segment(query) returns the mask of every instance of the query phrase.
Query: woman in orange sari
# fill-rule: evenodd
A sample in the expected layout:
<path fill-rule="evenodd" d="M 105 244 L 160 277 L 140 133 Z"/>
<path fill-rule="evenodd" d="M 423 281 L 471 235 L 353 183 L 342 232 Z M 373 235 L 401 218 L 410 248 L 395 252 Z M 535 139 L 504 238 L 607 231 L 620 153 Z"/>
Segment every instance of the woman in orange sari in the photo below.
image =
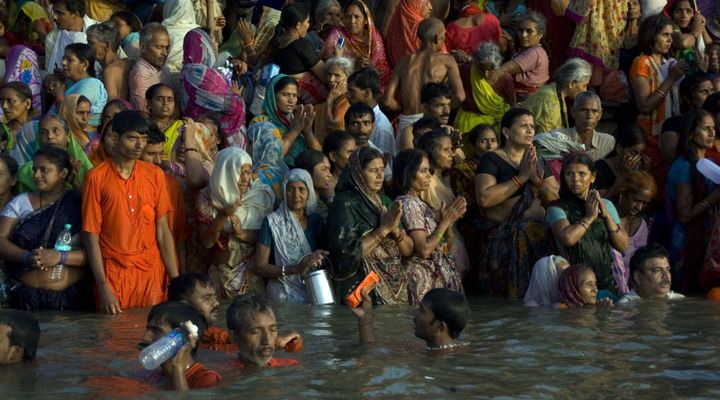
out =
<path fill-rule="evenodd" d="M 388 30 L 386 36 L 388 39 L 388 57 L 391 65 L 395 66 L 403 56 L 413 53 L 420 48 L 420 40 L 417 34 L 417 30 L 420 23 L 424 18 L 431 16 L 432 10 L 432 5 L 430 0 L 401 0 L 397 6 L 391 18 Z"/>

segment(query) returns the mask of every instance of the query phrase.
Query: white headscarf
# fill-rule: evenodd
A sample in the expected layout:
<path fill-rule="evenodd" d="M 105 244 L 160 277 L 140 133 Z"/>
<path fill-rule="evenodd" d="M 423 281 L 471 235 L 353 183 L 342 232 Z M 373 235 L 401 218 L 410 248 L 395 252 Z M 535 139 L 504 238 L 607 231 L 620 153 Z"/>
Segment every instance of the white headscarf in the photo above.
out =
<path fill-rule="evenodd" d="M 191 0 L 167 0 L 164 4 L 162 25 L 166 28 L 170 37 L 170 47 L 167 60 L 165 65 L 172 74 L 176 74 L 182 69 L 183 53 L 183 41 L 186 34 L 191 30 L 199 27 L 196 22 L 194 7 Z"/>
<path fill-rule="evenodd" d="M 559 289 L 559 278 L 560 272 L 557 265 L 563 262 L 568 263 L 563 257 L 557 256 L 546 256 L 537 261 L 533 267 L 531 279 L 526 293 L 524 299 L 525 304 L 535 302 L 540 306 L 550 306 L 561 301 Z"/>
<path fill-rule="evenodd" d="M 229 147 L 219 151 L 209 182 L 210 195 L 213 206 L 218 209 L 223 209 L 235 204 L 241 196 L 242 201 L 235 214 L 244 229 L 259 230 L 264 217 L 271 212 L 275 199 L 273 189 L 257 180 L 252 183 L 250 187 L 244 194 L 240 193 L 237 183 L 240 177 L 242 165 L 252 165 L 252 161 L 249 155 L 243 150 L 237 147 Z"/>

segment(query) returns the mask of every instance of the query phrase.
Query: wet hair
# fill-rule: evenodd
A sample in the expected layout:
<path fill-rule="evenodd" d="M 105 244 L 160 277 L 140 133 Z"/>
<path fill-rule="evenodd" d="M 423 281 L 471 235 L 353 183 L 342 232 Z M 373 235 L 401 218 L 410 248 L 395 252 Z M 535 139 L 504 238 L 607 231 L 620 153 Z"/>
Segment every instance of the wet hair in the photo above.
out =
<path fill-rule="evenodd" d="M 427 154 L 429 161 L 431 171 L 436 164 L 437 158 L 438 147 L 442 139 L 445 138 L 450 139 L 450 137 L 445 130 L 441 128 L 427 133 L 418 139 L 417 143 L 416 148 L 422 150 Z"/>
<path fill-rule="evenodd" d="M 399 152 L 396 156 L 393 163 L 392 174 L 393 178 L 391 182 L 391 186 L 390 193 L 395 197 L 405 194 L 410 190 L 420 165 L 423 159 L 430 159 L 425 151 L 418 149 L 406 149 Z"/>
<path fill-rule="evenodd" d="M 565 198 L 569 196 L 574 197 L 567 186 L 565 175 L 566 170 L 571 165 L 577 165 L 575 164 L 585 165 L 592 174 L 596 173 L 596 169 L 594 161 L 587 152 L 580 151 L 568 153 L 563 159 L 563 166 L 560 175 L 560 197 Z"/>
<path fill-rule="evenodd" d="M 651 195 L 651 197 L 655 195 L 658 189 L 654 179 L 652 175 L 645 171 L 630 171 L 621 175 L 617 180 L 612 190 L 613 197 L 617 197 L 622 195 L 626 195 L 630 193 L 636 193 L 646 189 Z"/>
<path fill-rule="evenodd" d="M 165 135 L 155 123 L 149 123 L 149 133 L 147 143 L 149 145 L 153 145 L 163 143 L 165 143 L 166 139 Z"/>
<path fill-rule="evenodd" d="M 625 127 L 617 132 L 616 136 L 616 144 L 623 148 L 627 148 L 640 144 L 648 145 L 647 137 L 643 129 L 637 125 L 633 124 Z"/>
<path fill-rule="evenodd" d="M 153 306 L 148 314 L 147 322 L 154 320 L 166 323 L 173 329 L 183 326 L 186 321 L 192 322 L 198 329 L 198 338 L 202 338 L 208 327 L 207 319 L 192 306 L 187 303 L 179 301 L 166 301 Z M 200 339 L 197 346 L 191 351 L 194 356 L 199 348 Z"/>
<path fill-rule="evenodd" d="M 702 109 L 707 111 L 717 117 L 720 112 L 720 92 L 715 92 L 707 97 L 703 104 Z"/>
<path fill-rule="evenodd" d="M 444 27 L 444 24 L 437 18 L 430 17 L 422 20 L 418 26 L 417 33 L 418 37 L 422 43 L 429 43 L 435 40 L 439 36 L 440 32 Z"/>
<path fill-rule="evenodd" d="M 577 108 L 581 104 L 585 102 L 585 101 L 592 100 L 596 101 L 601 111 L 602 109 L 602 105 L 600 97 L 596 93 L 592 91 L 584 91 L 576 96 L 573 103 L 573 109 Z"/>
<path fill-rule="evenodd" d="M 145 98 L 147 102 L 150 102 L 156 94 L 156 92 L 160 90 L 162 88 L 167 88 L 171 90 L 173 94 L 173 97 L 175 97 L 175 92 L 173 87 L 167 84 L 163 83 L 158 83 L 152 85 L 147 89 L 145 94 Z"/>
<path fill-rule="evenodd" d="M 697 89 L 701 83 L 708 81 L 712 81 L 711 77 L 707 74 L 701 71 L 698 71 L 688 75 L 680 82 L 679 89 L 680 94 L 683 99 L 689 104 L 693 94 Z"/>
<path fill-rule="evenodd" d="M 333 67 L 337 67 L 341 69 L 345 74 L 347 78 L 353 73 L 354 69 L 354 65 L 353 61 L 345 57 L 335 57 L 330 59 L 325 62 L 326 71 Z"/>
<path fill-rule="evenodd" d="M 73 43 L 66 46 L 64 51 L 67 52 L 68 50 L 74 54 L 78 58 L 80 62 L 88 62 L 88 66 L 86 68 L 86 73 L 91 77 L 95 77 L 95 58 L 94 53 L 91 47 L 84 43 Z"/>
<path fill-rule="evenodd" d="M 643 53 L 647 55 L 652 55 L 656 36 L 667 26 L 672 26 L 673 22 L 669 18 L 662 14 L 650 16 L 642 21 L 639 28 L 637 48 Z"/>
<path fill-rule="evenodd" d="M 169 36 L 167 29 L 161 23 L 157 22 L 151 22 L 142 27 L 140 31 L 140 38 L 139 40 L 142 45 L 148 46 L 152 43 L 154 36 L 157 32 L 162 32 Z"/>
<path fill-rule="evenodd" d="M 345 145 L 347 143 L 351 141 L 355 141 L 353 136 L 343 131 L 334 131 L 327 135 L 324 140 L 323 145 L 323 152 L 328 158 L 330 162 L 331 171 L 335 171 L 335 164 L 330 157 L 330 153 L 333 152 L 340 151 Z"/>
<path fill-rule="evenodd" d="M 421 130 L 429 130 L 431 131 L 443 128 L 438 120 L 434 118 L 428 117 L 423 117 L 412 124 L 412 131 L 414 139 L 414 143 L 418 138 L 417 136 Z"/>
<path fill-rule="evenodd" d="M 57 167 L 59 171 L 66 169 L 68 170 L 68 174 L 64 181 L 68 182 L 72 182 L 74 178 L 74 171 L 72 162 L 69 155 L 65 150 L 49 145 L 44 145 L 33 154 L 33 160 L 40 157 L 46 158 L 49 162 Z"/>
<path fill-rule="evenodd" d="M 11 90 L 16 93 L 18 97 L 20 97 L 22 101 L 30 100 L 30 107 L 29 111 L 32 111 L 32 94 L 31 90 L 28 85 L 22 82 L 18 81 L 13 81 L 2 84 L 0 87 L 0 91 L 5 90 Z"/>
<path fill-rule="evenodd" d="M 503 116 L 501 120 L 500 131 L 500 145 L 503 146 L 507 139 L 505 135 L 501 134 L 503 128 L 510 128 L 514 125 L 518 118 L 525 116 L 535 117 L 529 110 L 522 108 L 517 107 L 515 108 L 510 108 Z"/>
<path fill-rule="evenodd" d="M 31 314 L 25 311 L 9 309 L 0 309 L 0 325 L 5 325 L 9 326 L 11 330 L 8 336 L 8 342 L 9 346 L 20 346 L 23 350 L 22 361 L 30 361 L 35 358 L 41 332 L 39 324 L 36 318 Z"/>
<path fill-rule="evenodd" d="M 108 43 L 110 48 L 113 52 L 117 52 L 120 46 L 121 41 L 119 34 L 118 27 L 113 21 L 107 21 L 97 24 L 88 27 L 86 31 L 87 35 L 93 35 L 97 36 L 98 40 L 102 42 Z"/>
<path fill-rule="evenodd" d="M 500 68 L 503 62 L 503 57 L 502 53 L 500 49 L 495 43 L 491 42 L 484 42 L 479 44 L 474 54 L 475 60 L 476 63 L 485 62 L 489 62 L 493 65 L 496 70 Z"/>
<path fill-rule="evenodd" d="M 10 153 L 4 153 L 0 154 L 0 160 L 4 163 L 12 177 L 16 177 L 19 169 L 19 166 L 17 162 L 13 157 L 8 154 Z"/>
<path fill-rule="evenodd" d="M 443 98 L 452 99 L 452 90 L 448 84 L 442 83 L 438 83 L 432 82 L 424 85 L 421 90 L 420 95 L 420 100 L 421 104 L 429 104 L 437 98 Z"/>
<path fill-rule="evenodd" d="M 145 118 L 139 112 L 131 110 L 126 110 L 117 114 L 113 120 L 113 131 L 120 137 L 131 132 L 136 132 L 144 136 L 148 136 L 150 133 L 150 129 L 149 124 Z"/>
<path fill-rule="evenodd" d="M 571 58 L 566 61 L 555 71 L 554 80 L 560 85 L 568 85 L 572 82 L 588 82 L 592 75 L 592 68 L 588 62 L 580 58 Z"/>
<path fill-rule="evenodd" d="M 348 77 L 348 85 L 351 84 L 362 90 L 370 89 L 373 97 L 377 97 L 382 93 L 381 86 L 381 80 L 380 75 L 377 70 L 369 67 L 358 69 Z"/>
<path fill-rule="evenodd" d="M 52 0 L 52 4 L 56 5 L 60 4 L 64 4 L 66 9 L 71 13 L 77 14 L 81 17 L 84 17 L 86 12 L 86 5 L 84 0 Z"/>
<path fill-rule="evenodd" d="M 470 312 L 469 307 L 464 295 L 458 292 L 444 288 L 434 288 L 427 292 L 422 299 L 421 302 L 424 306 L 432 311 L 435 319 L 444 322 L 448 328 L 448 332 L 451 338 L 456 339 L 461 333 L 467 324 Z"/>
<path fill-rule="evenodd" d="M 481 134 L 488 130 L 492 131 L 498 141 L 499 141 L 499 135 L 491 125 L 487 124 L 477 124 L 468 134 L 469 143 L 474 146 L 478 139 L 480 138 Z"/>
<path fill-rule="evenodd" d="M 319 164 L 323 163 L 326 157 L 324 153 L 318 150 L 309 149 L 299 154 L 296 158 L 294 167 L 305 170 L 312 176 L 314 168 Z"/>
<path fill-rule="evenodd" d="M 638 248 L 631 258 L 629 267 L 630 269 L 630 282 L 634 287 L 637 284 L 634 279 L 634 272 L 643 270 L 647 261 L 647 260 L 655 258 L 664 258 L 669 260 L 669 255 L 666 249 L 662 246 L 653 242 L 652 244 Z"/>
<path fill-rule="evenodd" d="M 276 94 L 281 91 L 285 88 L 290 85 L 293 85 L 298 86 L 298 82 L 294 77 L 290 76 L 284 76 L 277 81 L 274 86 L 274 93 L 277 93 Z"/>
<path fill-rule="evenodd" d="M 545 36 L 546 32 L 546 23 L 547 25 L 546 19 L 543 15 L 535 11 L 529 11 L 517 18 L 518 23 L 525 21 L 531 21 L 535 23 L 537 27 L 538 34 Z"/>
<path fill-rule="evenodd" d="M 370 115 L 374 124 L 375 121 L 375 115 L 373 109 L 364 103 L 359 102 L 352 105 L 345 113 L 344 120 L 346 128 L 349 127 L 351 121 L 358 118 L 362 117 L 366 115 Z"/>
<path fill-rule="evenodd" d="M 230 146 L 220 121 L 218 113 L 214 112 L 206 112 L 198 117 L 195 121 L 203 123 L 207 126 L 207 121 L 213 124 L 216 128 L 217 137 L 218 143 L 218 151 Z"/>
<path fill-rule="evenodd" d="M 123 20 L 130 28 L 132 32 L 139 32 L 142 28 L 142 24 L 139 18 L 136 14 L 129 11 L 119 10 L 111 15 L 110 20 L 117 18 Z"/>
<path fill-rule="evenodd" d="M 229 330 L 237 332 L 240 332 L 245 319 L 248 316 L 255 313 L 271 313 L 273 310 L 270 304 L 265 298 L 265 297 L 259 294 L 246 293 L 237 296 L 230 305 L 226 312 L 226 323 Z"/>
<path fill-rule="evenodd" d="M 168 286 L 168 301 L 188 301 L 189 299 L 195 291 L 197 287 L 206 287 L 210 286 L 210 282 L 206 275 L 198 272 L 189 272 L 178 275 L 176 278 L 171 279 Z"/>

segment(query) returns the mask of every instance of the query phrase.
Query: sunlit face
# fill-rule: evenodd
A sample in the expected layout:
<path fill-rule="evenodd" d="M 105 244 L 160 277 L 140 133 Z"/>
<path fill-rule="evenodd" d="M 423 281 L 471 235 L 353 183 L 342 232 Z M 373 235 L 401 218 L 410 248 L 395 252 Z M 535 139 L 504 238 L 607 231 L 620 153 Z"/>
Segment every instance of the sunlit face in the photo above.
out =
<path fill-rule="evenodd" d="M 715 133 L 715 124 L 714 119 L 710 116 L 705 115 L 697 125 L 692 135 L 692 139 L 695 144 L 698 148 L 705 149 L 709 149 L 714 145 Z"/>
<path fill-rule="evenodd" d="M 142 58 L 155 67 L 159 69 L 165 64 L 169 53 L 170 41 L 169 35 L 162 31 L 157 31 L 153 33 L 152 41 L 146 46 L 141 40 L 140 45 L 141 54 Z"/>
<path fill-rule="evenodd" d="M 586 98 L 586 100 L 576 101 L 572 110 L 572 114 L 576 124 L 577 131 L 583 131 L 586 129 L 595 129 L 597 126 L 602 116 L 602 108 L 599 99 Z"/>
<path fill-rule="evenodd" d="M 521 115 L 515 119 L 514 123 L 508 128 L 502 128 L 502 133 L 506 137 L 508 142 L 518 146 L 528 146 L 532 144 L 532 141 L 535 134 L 534 119 L 531 115 Z"/>
<path fill-rule="evenodd" d="M 16 121 L 23 122 L 28 119 L 28 114 L 32 106 L 32 102 L 30 98 L 23 100 L 14 89 L 5 88 L 0 91 L 0 106 L 7 122 Z"/>
<path fill-rule="evenodd" d="M 430 165 L 428 159 L 424 157 L 419 166 L 413 179 L 412 184 L 412 188 L 413 192 L 418 193 L 423 193 L 429 188 L 432 175 L 430 171 Z"/>
<path fill-rule="evenodd" d="M 327 190 L 331 188 L 332 183 L 333 179 L 332 177 L 329 159 L 326 157 L 324 157 L 323 162 L 316 164 L 313 168 L 312 174 L 313 185 L 316 190 Z"/>
<path fill-rule="evenodd" d="M 587 165 L 578 163 L 565 165 L 563 176 L 567 187 L 571 193 L 583 199 L 586 199 L 587 194 L 595 180 L 595 173 L 591 172 Z"/>
<path fill-rule="evenodd" d="M 0 160 L 0 194 L 4 195 L 10 193 L 16 183 L 17 179 L 11 174 L 9 169 L 7 165 L 4 161 Z"/>
<path fill-rule="evenodd" d="M 70 30 L 75 22 L 77 18 L 83 18 L 75 14 L 69 12 L 64 3 L 58 3 L 53 5 L 52 12 L 54 21 L 58 29 Z"/>
<path fill-rule="evenodd" d="M 71 80 L 76 82 L 88 76 L 87 70 L 89 65 L 89 61 L 81 61 L 73 51 L 66 50 L 63 57 L 62 61 L 63 69 L 65 76 Z"/>
<path fill-rule="evenodd" d="M 277 91 L 276 94 L 276 105 L 279 112 L 285 114 L 291 114 L 294 110 L 297 104 L 298 98 L 298 90 L 297 85 L 293 84 L 289 84 Z"/>
<path fill-rule="evenodd" d="M 117 25 L 120 39 L 122 40 L 126 38 L 132 31 L 132 29 L 130 25 L 125 22 L 125 20 L 121 18 L 116 17 L 111 20 Z"/>
<path fill-rule="evenodd" d="M 583 304 L 588 305 L 592 305 L 596 304 L 597 300 L 596 299 L 598 290 L 597 289 L 596 276 L 594 272 L 590 269 L 586 269 L 581 271 L 578 275 L 579 292 L 580 298 Z"/>
<path fill-rule="evenodd" d="M 657 54 L 667 54 L 670 50 L 672 46 L 673 38 L 672 40 L 673 29 L 672 25 L 665 25 L 655 37 L 653 45 L 653 52 Z"/>
<path fill-rule="evenodd" d="M 354 137 L 356 142 L 357 146 L 362 147 L 367 144 L 374 129 L 374 125 L 373 116 L 370 114 L 366 114 L 361 116 L 353 118 L 349 120 L 349 125 L 346 127 L 347 133 Z"/>
<path fill-rule="evenodd" d="M 321 16 L 319 23 L 320 26 L 342 26 L 342 19 L 343 15 L 340 7 L 334 5 L 330 5 Z"/>
<path fill-rule="evenodd" d="M 675 23 L 682 29 L 688 28 L 691 22 L 694 15 L 694 11 L 689 0 L 680 0 L 675 3 L 674 10 L 672 14 L 672 18 Z"/>
<path fill-rule="evenodd" d="M 277 322 L 273 311 L 269 310 L 266 312 L 254 312 L 249 315 L 244 316 L 240 324 L 240 330 L 235 333 L 236 343 L 239 349 L 238 358 L 247 365 L 259 367 L 266 366 L 272 357 L 275 349 L 275 345 L 277 338 Z"/>
<path fill-rule="evenodd" d="M 296 29 L 299 36 L 301 38 L 305 37 L 307 35 L 310 25 L 310 21 L 309 16 L 308 18 L 301 22 L 300 22 L 296 25 Z"/>
<path fill-rule="evenodd" d="M 203 315 L 210 324 L 217 319 L 219 308 L 219 302 L 217 298 L 216 292 L 212 285 L 203 285 L 197 284 L 191 295 L 187 300 L 187 302 Z"/>
<path fill-rule="evenodd" d="M 102 125 L 106 124 L 106 123 L 114 118 L 114 116 L 121 112 L 125 110 L 125 108 L 118 103 L 116 102 L 112 102 L 114 103 L 111 103 L 105 108 L 102 121 Z"/>
<path fill-rule="evenodd" d="M 33 177 L 36 187 L 39 192 L 50 192 L 55 191 L 64 186 L 69 173 L 68 169 L 64 168 L 60 169 L 59 167 L 43 156 L 35 156 L 33 159 Z"/>
<path fill-rule="evenodd" d="M 653 198 L 653 193 L 646 189 L 639 188 L 634 191 L 622 194 L 619 197 L 618 206 L 623 214 L 630 216 L 635 216 L 642 212 L 642 211 Z"/>
<path fill-rule="evenodd" d="M 243 164 L 241 167 L 240 173 L 238 181 L 238 189 L 241 194 L 243 194 L 249 189 L 252 178 L 252 164 Z"/>
<path fill-rule="evenodd" d="M 381 191 L 384 181 L 384 175 L 385 163 L 382 158 L 376 158 L 368 163 L 363 170 L 363 176 L 366 183 L 369 189 L 374 193 L 378 193 Z"/>
<path fill-rule="evenodd" d="M 645 261 L 643 267 L 633 273 L 635 288 L 639 295 L 644 298 L 664 298 L 671 289 L 671 268 L 668 259 L 664 257 L 652 258 Z"/>
<path fill-rule="evenodd" d="M 80 128 L 84 130 L 88 127 L 91 108 L 90 102 L 80 101 L 77 105 L 75 115 L 76 121 Z"/>
<path fill-rule="evenodd" d="M 152 144 L 148 143 L 145 147 L 140 160 L 151 163 L 155 165 L 160 166 L 162 161 L 164 143 L 160 143 Z"/>
<path fill-rule="evenodd" d="M 10 336 L 12 332 L 12 328 L 8 325 L 0 324 L 0 365 L 8 365 L 17 363 L 22 361 L 22 350 L 18 345 L 10 346 Z"/>
<path fill-rule="evenodd" d="M 152 118 L 160 120 L 169 118 L 173 115 L 175 103 L 174 94 L 173 90 L 165 85 L 156 90 L 153 96 L 148 104 L 149 112 Z"/>
<path fill-rule="evenodd" d="M 490 129 L 487 129 L 481 132 L 474 144 L 476 155 L 481 156 L 486 153 L 494 150 L 498 148 L 498 141 L 497 136 L 494 131 Z"/>
<path fill-rule="evenodd" d="M 117 136 L 116 146 L 113 148 L 114 154 L 130 160 L 139 160 L 147 143 L 148 135 L 143 135 L 135 131 L 130 132 L 127 132 L 121 136 L 116 133 L 113 134 Z"/>
<path fill-rule="evenodd" d="M 702 108 L 705 101 L 710 95 L 714 93 L 714 88 L 713 84 L 711 80 L 707 80 L 700 83 L 692 94 L 691 100 L 691 104 L 693 108 L 698 109 Z"/>
<path fill-rule="evenodd" d="M 441 124 L 446 125 L 449 123 L 450 114 L 451 110 L 451 99 L 444 97 L 436 97 L 427 104 L 423 104 L 424 114 L 427 117 L 434 118 L 438 120 Z"/>
<path fill-rule="evenodd" d="M 109 44 L 106 42 L 101 42 L 95 34 L 87 34 L 87 44 L 92 48 L 94 55 L 97 60 L 104 60 L 109 50 Z"/>
<path fill-rule="evenodd" d="M 288 182 L 285 189 L 287 206 L 290 211 L 299 211 L 303 210 L 307 207 L 309 195 L 308 187 L 306 186 L 304 182 Z"/>
<path fill-rule="evenodd" d="M 630 20 L 636 20 L 640 18 L 641 12 L 641 6 L 639 0 L 630 0 L 628 3 L 628 8 L 627 19 Z"/>
<path fill-rule="evenodd" d="M 534 21 L 530 20 L 522 20 L 518 25 L 517 32 L 519 43 L 522 48 L 528 48 L 539 44 L 543 36 L 543 35 L 539 33 L 537 25 Z"/>
<path fill-rule="evenodd" d="M 453 165 L 453 157 L 452 140 L 447 136 L 439 139 L 439 140 L 434 150 L 435 156 L 435 163 L 434 168 L 440 171 L 445 171 L 451 169 Z"/>
<path fill-rule="evenodd" d="M 55 118 L 44 118 L 39 125 L 39 139 L 41 146 L 51 145 L 52 146 L 63 150 L 67 150 L 70 140 L 69 135 L 64 126 L 60 121 Z"/>
<path fill-rule="evenodd" d="M 328 84 L 332 87 L 343 84 L 347 83 L 347 76 L 344 70 L 336 65 L 331 65 L 333 66 L 328 67 L 326 73 Z"/>
<path fill-rule="evenodd" d="M 345 22 L 345 26 L 351 34 L 358 35 L 362 33 L 364 29 L 366 24 L 366 20 L 363 14 L 359 8 L 355 5 L 349 5 L 346 10 L 344 16 Z"/>
<path fill-rule="evenodd" d="M 434 324 L 437 321 L 431 309 L 425 304 L 421 302 L 417 308 L 412 311 L 414 330 L 414 335 L 422 340 L 429 341 L 433 339 L 436 336 Z"/>
<path fill-rule="evenodd" d="M 586 91 L 589 83 L 589 79 L 588 81 L 581 81 L 583 82 L 574 81 L 570 82 L 565 90 L 565 95 L 570 98 L 573 99 L 581 93 Z"/>
<path fill-rule="evenodd" d="M 343 145 L 341 149 L 337 151 L 333 151 L 328 155 L 333 162 L 336 170 L 341 171 L 344 169 L 347 164 L 348 160 L 350 156 L 357 148 L 355 140 L 347 140 Z"/>

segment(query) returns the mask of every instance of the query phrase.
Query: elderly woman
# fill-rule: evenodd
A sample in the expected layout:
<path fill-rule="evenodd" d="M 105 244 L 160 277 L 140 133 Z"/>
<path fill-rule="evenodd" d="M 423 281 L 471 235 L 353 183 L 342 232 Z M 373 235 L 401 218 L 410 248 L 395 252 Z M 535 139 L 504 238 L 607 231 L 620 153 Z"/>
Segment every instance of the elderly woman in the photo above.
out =
<path fill-rule="evenodd" d="M 184 39 L 187 33 L 192 30 L 200 27 L 196 22 L 196 18 L 192 0 L 166 0 L 163 6 L 163 17 L 162 24 L 167 29 L 170 39 L 170 46 L 165 64 L 169 72 L 175 76 L 179 73 L 183 65 L 183 53 Z"/>
<path fill-rule="evenodd" d="M 524 109 L 515 108 L 508 111 L 501 122 L 501 147 L 482 156 L 477 169 L 475 196 L 481 212 L 480 228 L 486 247 L 480 262 L 480 285 L 494 296 L 518 298 L 523 296 L 527 288 L 532 266 L 537 259 L 552 254 L 548 232 L 544 220 L 544 205 L 557 198 L 557 183 L 550 170 L 536 152 L 532 142 L 535 131 L 532 113 Z"/>
<path fill-rule="evenodd" d="M 43 110 L 33 110 L 32 97 L 32 93 L 27 85 L 21 82 L 9 82 L 0 86 L 0 104 L 3 114 L 3 122 L 8 128 L 11 135 L 8 139 L 8 149 L 13 148 L 15 141 L 15 137 L 18 133 L 23 125 L 29 121 L 36 113 Z"/>
<path fill-rule="evenodd" d="M 599 290 L 605 291 L 602 297 L 622 296 L 628 293 L 626 273 L 623 266 L 614 263 L 612 249 L 622 252 L 627 250 L 629 242 L 627 232 L 622 228 L 618 214 L 612 202 L 606 199 L 602 199 L 596 190 L 591 190 L 595 177 L 595 169 L 593 160 L 587 153 L 576 152 L 565 157 L 561 174 L 560 199 L 548 206 L 546 218 L 561 251 L 571 264 L 581 263 L 592 267 L 597 277 Z"/>
<path fill-rule="evenodd" d="M 515 92 L 512 77 L 501 69 L 503 57 L 498 46 L 491 43 L 482 43 L 475 52 L 474 63 L 469 66 L 465 65 L 461 66 L 460 71 L 464 87 L 466 93 L 472 93 L 472 96 L 467 96 L 461 107 L 458 111 L 453 126 L 465 134 L 479 124 L 488 124 L 498 129 L 500 121 L 507 110 L 516 104 Z"/>
<path fill-rule="evenodd" d="M 186 34 L 183 47 L 184 52 L 183 67 L 181 73 L 182 91 L 182 106 L 183 116 L 195 119 L 209 112 L 217 113 L 220 124 L 229 144 L 242 148 L 246 148 L 245 126 L 245 103 L 241 94 L 241 89 L 235 83 L 231 84 L 221 72 L 215 69 L 216 57 L 212 39 L 204 30 L 196 28 Z"/>
<path fill-rule="evenodd" d="M 579 58 L 573 58 L 568 60 L 556 70 L 553 83 L 544 86 L 527 98 L 522 105 L 535 116 L 536 129 L 540 134 L 560 128 L 570 128 L 568 109 L 564 98 L 574 99 L 579 94 L 585 91 L 592 75 L 592 70 L 590 64 Z"/>
<path fill-rule="evenodd" d="M 219 152 L 208 187 L 200 191 L 197 202 L 198 214 L 198 236 L 204 248 L 208 249 L 209 263 L 208 277 L 213 283 L 219 296 L 231 298 L 242 293 L 264 291 L 264 282 L 252 273 L 253 260 L 258 231 L 265 216 L 272 211 L 275 197 L 270 187 L 253 178 L 251 158 L 244 150 L 234 147 L 229 147 Z"/>
<path fill-rule="evenodd" d="M 420 198 L 431 186 L 431 164 L 424 151 L 416 149 L 408 149 L 399 153 L 395 160 L 393 171 L 393 191 L 400 196 L 395 199 L 402 208 L 402 222 L 413 242 L 413 255 L 404 260 L 408 275 L 408 295 L 410 304 L 418 305 L 426 292 L 434 288 L 447 288 L 462 292 L 461 276 L 456 267 L 456 260 L 452 251 L 452 228 L 455 222 L 463 216 L 466 210 L 466 201 L 462 198 L 456 198 L 450 203 L 444 204 L 436 210 Z"/>
<path fill-rule="evenodd" d="M 326 73 L 326 80 L 329 86 L 330 91 L 325 102 L 315 105 L 314 133 L 321 145 L 328 133 L 335 131 L 345 131 L 344 120 L 345 112 L 349 109 L 350 103 L 347 97 L 347 78 L 353 73 L 353 62 L 345 57 L 336 57 L 329 60 L 325 63 Z"/>
<path fill-rule="evenodd" d="M 304 283 L 301 278 L 310 268 L 319 267 L 328 253 L 324 250 L 325 226 L 322 216 L 313 212 L 317 200 L 310 175 L 306 170 L 294 169 L 287 174 L 283 188 L 284 198 L 278 209 L 264 218 L 258 235 L 253 268 L 254 273 L 269 280 L 265 294 L 269 300 L 277 302 L 306 304 L 310 302 Z"/>
<path fill-rule="evenodd" d="M 326 40 L 329 34 L 334 28 L 343 26 L 342 16 L 343 17 L 342 7 L 337 0 L 319 0 L 315 8 L 315 26 L 313 30 L 307 34 L 307 38 L 312 44 L 318 53 L 322 52 Z"/>
<path fill-rule="evenodd" d="M 321 58 L 326 59 L 341 55 L 354 61 L 356 68 L 372 67 L 380 73 L 381 81 L 383 87 L 389 82 L 392 72 L 387 59 L 382 37 L 375 27 L 370 11 L 365 3 L 361 0 L 353 0 L 346 3 L 343 13 L 345 26 L 338 26 L 331 31 L 326 40 Z M 338 53 L 337 45 L 341 37 L 344 42 L 342 54 Z"/>
<path fill-rule="evenodd" d="M 95 127 L 99 126 L 100 122 L 100 114 L 106 104 L 108 96 L 102 81 L 95 78 L 95 58 L 91 47 L 83 43 L 74 43 L 66 46 L 63 61 L 63 71 L 65 76 L 71 83 L 68 89 L 64 91 L 64 94 L 56 93 L 56 100 L 74 94 L 82 95 L 90 101 L 91 105 L 89 120 L 89 125 Z M 81 141 L 81 145 L 85 145 L 87 141 Z"/>
<path fill-rule="evenodd" d="M 366 146 L 352 153 L 336 187 L 336 196 L 330 210 L 328 223 L 330 240 L 328 248 L 334 268 L 335 287 L 340 299 L 344 299 L 355 286 L 363 280 L 368 273 L 375 272 L 380 276 L 380 281 L 373 292 L 373 302 L 379 304 L 408 304 L 408 272 L 401 262 L 401 257 L 413 255 L 413 241 L 400 226 L 402 209 L 382 193 L 384 179 L 385 159 L 379 151 Z"/>
<path fill-rule="evenodd" d="M 541 14 L 532 11 L 518 18 L 517 31 L 517 42 L 520 47 L 510 60 L 503 64 L 501 68 L 505 72 L 513 76 L 516 94 L 518 100 L 523 100 L 547 83 L 550 78 L 549 71 L 549 60 L 546 52 L 541 43 L 546 31 L 546 20 Z"/>
<path fill-rule="evenodd" d="M 18 283 L 9 295 L 12 308 L 31 310 L 76 310 L 93 308 L 89 289 L 83 279 L 86 274 L 86 255 L 79 238 L 82 223 L 80 206 L 81 198 L 79 192 L 67 191 L 67 183 L 72 180 L 73 167 L 67 152 L 54 147 L 43 147 L 34 154 L 33 163 L 42 174 L 34 174 L 37 192 L 19 194 L 5 207 L 0 218 L 0 255 L 3 259 L 10 279 Z M 66 224 L 70 225 L 73 238 L 71 251 L 60 251 L 52 250 L 54 244 Z M 53 268 L 59 264 L 64 264 L 63 273 L 58 277 L 53 277 Z"/>

